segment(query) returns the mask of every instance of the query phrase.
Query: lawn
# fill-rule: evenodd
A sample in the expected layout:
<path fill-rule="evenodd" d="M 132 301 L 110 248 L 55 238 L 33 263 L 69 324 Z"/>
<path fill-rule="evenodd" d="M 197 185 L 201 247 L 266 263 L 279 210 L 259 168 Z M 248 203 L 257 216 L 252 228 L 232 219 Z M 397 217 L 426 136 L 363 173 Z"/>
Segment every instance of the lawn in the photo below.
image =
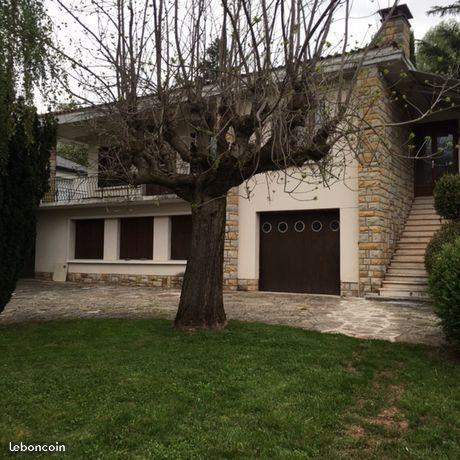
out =
<path fill-rule="evenodd" d="M 320 334 L 287 327 L 234 322 L 222 333 L 177 333 L 165 320 L 131 320 L 103 319 L 56 322 L 0 327 L 0 458 L 17 458 L 18 454 L 8 453 L 8 442 L 66 444 L 66 458 L 110 459 L 253 458 L 276 459 L 306 458 L 449 459 L 460 458 L 460 366 L 433 349 L 415 345 L 359 340 L 337 335 Z"/>

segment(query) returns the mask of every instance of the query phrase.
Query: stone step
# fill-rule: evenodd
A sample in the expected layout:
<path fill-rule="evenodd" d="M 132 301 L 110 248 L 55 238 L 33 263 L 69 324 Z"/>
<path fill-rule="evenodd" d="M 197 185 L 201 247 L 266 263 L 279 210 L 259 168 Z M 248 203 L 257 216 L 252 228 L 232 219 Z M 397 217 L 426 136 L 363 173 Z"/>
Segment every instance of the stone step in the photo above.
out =
<path fill-rule="evenodd" d="M 414 203 L 411 208 L 411 211 L 418 210 L 431 210 L 432 212 L 436 212 L 436 211 L 433 204 L 431 203 Z"/>
<path fill-rule="evenodd" d="M 416 230 L 425 231 L 430 231 L 434 233 L 441 228 L 441 224 L 436 222 L 437 223 L 433 223 L 429 222 L 428 223 L 420 224 L 413 224 L 413 223 L 405 225 L 405 231 L 418 231 Z"/>
<path fill-rule="evenodd" d="M 417 279 L 414 277 L 409 277 L 405 278 L 401 277 L 395 277 L 395 279 L 389 280 L 385 279 L 382 284 L 382 287 L 387 287 L 391 285 L 398 285 L 401 287 L 406 287 L 412 289 L 412 288 L 417 289 L 427 289 L 427 280 L 422 278 L 423 279 Z"/>
<path fill-rule="evenodd" d="M 388 274 L 385 278 L 385 282 L 393 283 L 398 282 L 405 283 L 405 284 L 409 283 L 409 284 L 413 283 L 427 285 L 427 276 L 424 277 L 422 276 L 399 275 L 394 275 Z"/>
<path fill-rule="evenodd" d="M 433 202 L 434 204 L 434 196 L 430 195 L 432 196 L 423 196 L 415 197 L 413 202 L 415 203 L 426 202 Z"/>
<path fill-rule="evenodd" d="M 434 220 L 438 220 L 439 222 L 439 216 L 433 212 L 429 211 L 430 212 L 411 212 L 408 216 L 408 220 L 415 219 L 419 220 L 423 218 L 425 219 Z"/>
<path fill-rule="evenodd" d="M 427 245 L 435 233 L 441 226 L 441 221 L 434 208 L 433 197 L 419 197 L 415 198 L 403 231 L 397 243 L 396 248 L 379 292 L 380 296 L 388 298 L 422 299 L 429 300 L 428 287 L 428 278 L 424 264 L 425 253 Z"/>
<path fill-rule="evenodd" d="M 409 270 L 413 269 L 420 270 L 424 270 L 425 268 L 424 263 L 422 262 L 406 261 L 399 260 L 397 261 L 391 261 L 390 266 L 390 268 L 404 269 Z"/>
<path fill-rule="evenodd" d="M 427 292 L 417 291 L 413 291 L 395 288 L 381 288 L 379 291 L 381 297 L 385 297 L 412 298 L 417 298 L 429 300 L 430 298 Z"/>
<path fill-rule="evenodd" d="M 391 265 L 388 269 L 387 274 L 389 276 L 400 276 L 427 277 L 427 273 L 425 269 L 415 268 L 403 268 L 391 267 Z"/>
<path fill-rule="evenodd" d="M 379 289 L 395 289 L 416 292 L 427 292 L 427 284 L 425 283 L 418 283 L 396 282 L 388 282 L 384 281 L 381 288 Z"/>
<path fill-rule="evenodd" d="M 396 262 L 400 261 L 411 262 L 424 262 L 424 255 L 409 255 L 399 254 L 395 254 L 392 259 Z"/>
<path fill-rule="evenodd" d="M 427 243 L 430 241 L 431 237 L 429 236 L 423 236 L 417 237 L 413 236 L 405 237 L 407 236 L 402 236 L 399 241 L 401 243 Z"/>
<path fill-rule="evenodd" d="M 433 205 L 421 204 L 416 204 L 411 207 L 409 214 L 437 214 L 436 210 Z"/>
<path fill-rule="evenodd" d="M 432 223 L 441 223 L 441 220 L 437 214 L 433 214 L 429 215 L 423 214 L 420 215 L 416 214 L 410 214 L 407 219 L 406 224 L 417 224 L 421 222 L 419 221 L 424 221 Z"/>
<path fill-rule="evenodd" d="M 394 255 L 419 255 L 424 256 L 426 251 L 425 248 L 405 248 L 401 247 L 396 250 Z"/>
<path fill-rule="evenodd" d="M 426 250 L 427 244 L 428 243 L 421 242 L 418 243 L 399 243 L 396 248 L 396 250 L 401 249 L 421 249 Z"/>
<path fill-rule="evenodd" d="M 402 237 L 406 237 L 404 236 L 411 237 L 419 237 L 425 236 L 432 237 L 435 232 L 430 230 L 423 230 L 409 229 L 406 227 L 401 236 Z"/>

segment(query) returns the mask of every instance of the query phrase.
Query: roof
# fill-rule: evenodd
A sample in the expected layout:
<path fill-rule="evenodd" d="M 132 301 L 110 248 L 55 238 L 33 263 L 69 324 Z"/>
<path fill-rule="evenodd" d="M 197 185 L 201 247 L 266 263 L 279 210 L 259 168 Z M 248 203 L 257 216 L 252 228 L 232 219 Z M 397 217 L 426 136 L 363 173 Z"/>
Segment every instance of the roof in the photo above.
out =
<path fill-rule="evenodd" d="M 75 162 L 58 155 L 57 154 L 56 161 L 56 167 L 57 169 L 61 169 L 82 173 L 87 173 L 87 168 Z"/>

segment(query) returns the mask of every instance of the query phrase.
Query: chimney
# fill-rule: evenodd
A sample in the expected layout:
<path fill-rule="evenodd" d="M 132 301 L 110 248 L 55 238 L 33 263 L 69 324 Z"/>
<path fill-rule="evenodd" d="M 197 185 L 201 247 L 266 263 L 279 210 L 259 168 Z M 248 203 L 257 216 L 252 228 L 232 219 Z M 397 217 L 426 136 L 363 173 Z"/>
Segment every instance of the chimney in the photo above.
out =
<path fill-rule="evenodd" d="M 395 46 L 402 50 L 404 54 L 407 58 L 410 58 L 410 42 L 411 28 L 409 20 L 413 18 L 407 4 L 397 5 L 398 6 L 382 9 L 378 11 L 381 17 L 381 22 L 383 23 L 383 27 L 376 41 L 379 46 Z"/>

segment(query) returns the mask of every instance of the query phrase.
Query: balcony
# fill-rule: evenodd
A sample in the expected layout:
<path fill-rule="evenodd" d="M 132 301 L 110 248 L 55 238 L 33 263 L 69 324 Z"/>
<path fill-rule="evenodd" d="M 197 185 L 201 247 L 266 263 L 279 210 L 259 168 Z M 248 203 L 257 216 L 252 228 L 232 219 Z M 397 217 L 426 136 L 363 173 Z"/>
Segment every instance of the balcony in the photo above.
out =
<path fill-rule="evenodd" d="M 98 202 L 103 201 L 143 201 L 155 197 L 168 197 L 177 198 L 175 194 L 161 186 L 148 184 L 137 186 L 133 186 L 109 179 L 103 179 L 97 176 L 88 176 L 69 177 L 56 177 L 54 180 L 50 180 L 50 188 L 43 198 L 41 204 L 42 207 L 60 204 L 81 204 Z"/>

